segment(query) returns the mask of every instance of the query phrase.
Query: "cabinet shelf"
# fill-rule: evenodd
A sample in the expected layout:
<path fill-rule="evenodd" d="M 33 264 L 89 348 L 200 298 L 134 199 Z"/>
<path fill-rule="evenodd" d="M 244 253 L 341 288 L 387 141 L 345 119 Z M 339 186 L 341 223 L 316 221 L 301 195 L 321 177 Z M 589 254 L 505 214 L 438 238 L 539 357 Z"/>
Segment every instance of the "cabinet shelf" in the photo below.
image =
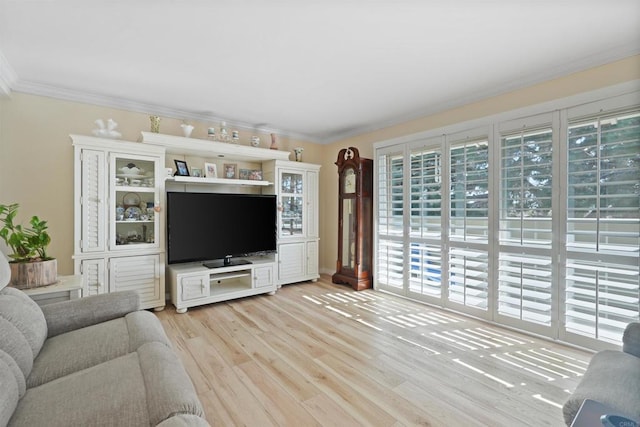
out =
<path fill-rule="evenodd" d="M 173 177 L 167 177 L 166 182 L 207 185 L 216 184 L 232 185 L 255 186 L 269 186 L 274 184 L 268 181 L 251 180 L 216 178 L 189 177 L 187 176 L 175 176 Z"/>
<path fill-rule="evenodd" d="M 154 187 L 132 186 L 115 186 L 115 191 L 118 192 L 143 192 L 152 193 L 156 192 L 156 188 Z"/>
<path fill-rule="evenodd" d="M 212 274 L 210 277 L 210 281 L 213 282 L 230 279 L 251 276 L 250 271 L 245 271 L 247 272 L 226 273 L 216 274 Z"/>

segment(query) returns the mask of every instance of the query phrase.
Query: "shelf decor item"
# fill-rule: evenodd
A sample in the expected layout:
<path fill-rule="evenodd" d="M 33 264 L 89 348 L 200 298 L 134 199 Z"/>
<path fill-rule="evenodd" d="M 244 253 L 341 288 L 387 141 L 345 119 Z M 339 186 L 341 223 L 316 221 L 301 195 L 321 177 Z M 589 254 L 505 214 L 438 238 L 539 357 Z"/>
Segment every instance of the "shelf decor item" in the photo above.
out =
<path fill-rule="evenodd" d="M 278 148 L 277 144 L 276 135 L 273 133 L 270 134 L 271 140 L 271 144 L 270 149 L 275 150 L 279 149 Z"/>
<path fill-rule="evenodd" d="M 234 179 L 237 178 L 237 164 L 224 164 L 223 168 L 224 172 L 224 178 L 230 179 Z"/>
<path fill-rule="evenodd" d="M 217 178 L 217 165 L 214 163 L 205 163 L 204 166 L 204 176 L 207 178 Z"/>
<path fill-rule="evenodd" d="M 195 126 L 184 123 L 180 125 L 186 138 L 190 137 L 192 132 Z"/>
<path fill-rule="evenodd" d="M 94 122 L 98 127 L 92 131 L 95 136 L 99 137 L 116 139 L 121 137 L 121 133 L 115 130 L 118 125 L 113 119 L 108 119 L 106 127 L 103 119 L 98 119 Z"/>
<path fill-rule="evenodd" d="M 19 289 L 23 289 L 49 285 L 57 282 L 57 260 L 47 255 L 46 249 L 52 240 L 47 232 L 48 227 L 46 222 L 33 215 L 28 226 L 13 223 L 18 212 L 19 204 L 15 203 L 8 205 L 0 204 L 0 223 L 4 224 L 0 230 L 0 236 L 13 252 L 9 255 L 10 261 L 11 278 L 10 285 Z"/>
<path fill-rule="evenodd" d="M 155 115 L 151 115 L 150 118 L 150 131 L 154 133 L 159 133 L 160 129 L 160 123 L 161 119 L 159 116 Z"/>
<path fill-rule="evenodd" d="M 177 169 L 175 175 L 178 176 L 189 176 L 189 169 L 186 162 L 181 160 L 174 159 L 175 164 Z"/>
<path fill-rule="evenodd" d="M 298 147 L 294 148 L 295 161 L 300 162 L 302 161 L 302 154 L 304 150 L 302 147 Z"/>

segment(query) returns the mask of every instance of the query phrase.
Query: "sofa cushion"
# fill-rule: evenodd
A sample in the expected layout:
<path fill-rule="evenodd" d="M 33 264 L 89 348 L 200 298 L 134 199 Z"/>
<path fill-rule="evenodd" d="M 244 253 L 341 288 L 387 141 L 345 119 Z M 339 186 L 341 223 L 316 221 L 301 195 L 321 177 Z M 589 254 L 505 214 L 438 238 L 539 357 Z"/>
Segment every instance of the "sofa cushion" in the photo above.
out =
<path fill-rule="evenodd" d="M 24 375 L 20 367 L 16 362 L 14 358 L 4 351 L 0 349 L 0 361 L 2 361 L 13 375 L 15 379 L 19 397 L 23 396 L 26 390 L 26 380 Z M 3 383 L 0 381 L 0 388 Z"/>
<path fill-rule="evenodd" d="M 135 351 L 146 342 L 157 341 L 170 348 L 169 341 L 158 319 L 152 313 L 144 311 L 130 313 L 123 317 L 65 333 L 48 339 L 45 343 L 38 357 L 34 362 L 32 372 L 27 378 L 27 387 L 35 387 L 64 376 L 102 363 Z"/>
<path fill-rule="evenodd" d="M 33 359 L 37 356 L 47 336 L 47 324 L 41 309 L 31 298 L 21 291 L 14 288 L 8 287 L 0 290 L 0 316 L 13 324 L 25 337 L 30 347 L 33 354 Z"/>
<path fill-rule="evenodd" d="M 12 368 L 6 363 L 6 359 L 0 356 L 0 426 L 6 426 L 17 405 L 19 397 L 19 387 L 16 381 L 14 372 L 12 372 Z"/>
<path fill-rule="evenodd" d="M 0 349 L 12 359 L 19 368 L 23 377 L 27 378 L 32 370 L 33 364 L 33 353 L 26 338 L 17 327 L 6 319 L 0 316 L 0 337 L 3 337 L 0 341 Z"/>
<path fill-rule="evenodd" d="M 81 426 L 90 426 L 155 425 L 175 414 L 190 414 L 202 416 L 203 412 L 192 385 L 177 356 L 166 345 L 159 343 L 146 343 L 135 352 L 69 375 L 28 390 L 19 403 L 8 426 L 25 426 L 46 425 L 51 427 L 76 425 Z"/>
<path fill-rule="evenodd" d="M 26 394 L 20 401 L 10 421 L 9 426 L 46 426 L 50 427 L 63 426 L 115 426 L 128 425 L 135 426 L 150 425 L 148 415 L 144 382 L 138 361 L 138 353 L 132 353 L 113 360 L 75 373 L 27 390 Z"/>
<path fill-rule="evenodd" d="M 620 351 L 604 350 L 594 355 L 590 362 L 586 372 L 574 392 L 563 407 L 563 414 L 567 425 L 571 424 L 584 399 L 590 399 L 600 402 L 632 417 L 640 420 L 640 358 Z"/>

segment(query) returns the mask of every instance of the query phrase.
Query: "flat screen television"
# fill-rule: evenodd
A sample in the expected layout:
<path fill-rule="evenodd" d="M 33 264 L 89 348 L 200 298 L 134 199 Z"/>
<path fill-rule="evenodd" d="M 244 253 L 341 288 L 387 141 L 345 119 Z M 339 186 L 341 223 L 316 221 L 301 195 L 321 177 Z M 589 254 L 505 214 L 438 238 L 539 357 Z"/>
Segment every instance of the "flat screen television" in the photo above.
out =
<path fill-rule="evenodd" d="M 246 260 L 231 258 L 276 251 L 276 234 L 277 230 L 276 195 L 215 193 L 175 192 L 167 192 L 167 255 L 169 264 L 200 261 L 206 261 L 205 265 L 210 268 L 247 263 Z"/>

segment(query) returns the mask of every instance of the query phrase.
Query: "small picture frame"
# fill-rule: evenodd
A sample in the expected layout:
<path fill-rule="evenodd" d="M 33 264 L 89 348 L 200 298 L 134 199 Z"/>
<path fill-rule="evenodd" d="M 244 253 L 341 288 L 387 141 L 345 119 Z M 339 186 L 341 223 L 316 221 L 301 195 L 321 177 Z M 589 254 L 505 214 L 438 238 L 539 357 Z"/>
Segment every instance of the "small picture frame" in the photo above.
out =
<path fill-rule="evenodd" d="M 241 169 L 243 168 L 239 169 L 239 179 L 244 180 L 248 180 L 251 178 L 249 178 L 252 171 L 249 169 Z"/>
<path fill-rule="evenodd" d="M 249 175 L 249 180 L 253 180 L 260 181 L 262 180 L 262 170 L 252 170 Z"/>
<path fill-rule="evenodd" d="M 174 159 L 174 160 L 176 167 L 176 171 L 174 176 L 190 176 L 188 167 L 186 161 L 185 161 Z"/>
<path fill-rule="evenodd" d="M 224 178 L 229 179 L 236 179 L 237 177 L 237 164 L 224 164 L 223 168 L 224 172 Z"/>
<path fill-rule="evenodd" d="M 246 180 L 255 180 L 259 181 L 262 180 L 262 170 L 240 169 L 239 172 L 239 179 Z"/>
<path fill-rule="evenodd" d="M 200 168 L 192 167 L 191 170 L 191 176 L 196 177 L 202 177 L 202 169 Z"/>
<path fill-rule="evenodd" d="M 204 166 L 204 176 L 207 178 L 217 178 L 217 165 L 214 163 L 205 163 Z"/>

